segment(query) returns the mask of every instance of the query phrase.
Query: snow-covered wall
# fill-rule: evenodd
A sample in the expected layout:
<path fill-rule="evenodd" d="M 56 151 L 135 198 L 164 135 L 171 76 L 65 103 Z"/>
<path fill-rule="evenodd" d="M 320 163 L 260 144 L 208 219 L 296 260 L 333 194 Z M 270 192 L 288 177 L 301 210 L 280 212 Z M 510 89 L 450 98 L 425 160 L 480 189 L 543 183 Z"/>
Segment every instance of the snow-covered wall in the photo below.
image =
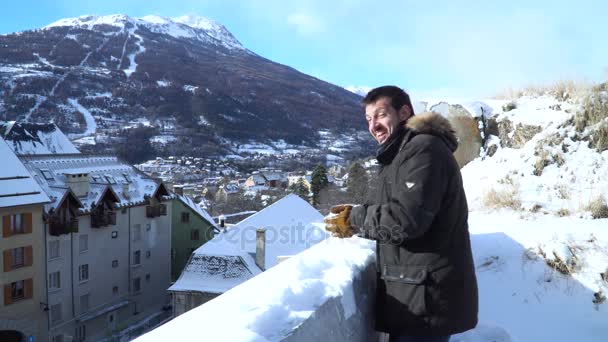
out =
<path fill-rule="evenodd" d="M 137 341 L 201 340 L 238 341 L 374 341 L 373 319 L 371 315 L 375 288 L 375 247 L 372 241 L 356 238 L 345 240 L 330 238 L 296 255 L 216 298 L 182 315 L 141 337 Z"/>

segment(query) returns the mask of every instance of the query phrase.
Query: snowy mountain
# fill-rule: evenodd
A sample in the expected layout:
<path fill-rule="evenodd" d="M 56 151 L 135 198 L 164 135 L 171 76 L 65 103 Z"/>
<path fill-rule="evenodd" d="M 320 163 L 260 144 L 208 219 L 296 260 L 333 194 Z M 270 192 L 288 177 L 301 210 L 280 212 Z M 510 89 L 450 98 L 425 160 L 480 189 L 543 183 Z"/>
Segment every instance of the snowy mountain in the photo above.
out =
<path fill-rule="evenodd" d="M 4 35 L 0 35 L 0 120 L 7 121 L 53 122 L 73 139 L 90 137 L 97 132 L 105 136 L 96 142 L 111 142 L 115 132 L 142 124 L 154 127 L 159 134 L 180 137 L 169 144 L 187 154 L 192 154 L 193 146 L 198 146 L 197 151 L 227 152 L 227 145 L 247 143 L 265 143 L 282 141 L 290 144 L 316 146 L 320 138 L 318 130 L 338 131 L 344 135 L 364 131 L 364 120 L 352 120 L 352 116 L 361 112 L 358 95 L 264 58 L 247 49 L 222 25 L 204 17 L 188 16 L 169 18 L 154 16 L 135 18 L 124 15 L 109 15 L 61 19 L 40 29 Z"/>

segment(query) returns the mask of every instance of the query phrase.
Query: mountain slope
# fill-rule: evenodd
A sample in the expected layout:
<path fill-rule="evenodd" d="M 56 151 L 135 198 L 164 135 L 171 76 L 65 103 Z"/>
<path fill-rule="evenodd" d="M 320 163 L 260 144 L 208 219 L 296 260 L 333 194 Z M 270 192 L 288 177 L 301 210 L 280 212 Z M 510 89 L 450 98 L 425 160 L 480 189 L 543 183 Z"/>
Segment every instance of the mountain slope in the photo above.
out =
<path fill-rule="evenodd" d="M 65 133 L 86 133 L 88 113 L 96 119 L 98 131 L 111 133 L 138 119 L 144 119 L 160 129 L 195 138 L 193 142 L 213 142 L 221 146 L 224 139 L 241 142 L 283 140 L 289 143 L 315 144 L 319 137 L 317 131 L 321 129 L 339 130 L 343 132 L 364 130 L 364 120 L 351 120 L 361 112 L 358 95 L 259 56 L 248 50 L 223 26 L 205 18 L 189 16 L 170 19 L 156 16 L 149 16 L 139 19 L 121 15 L 107 16 L 87 16 L 60 20 L 41 29 L 0 36 L 0 120 L 54 121 Z"/>

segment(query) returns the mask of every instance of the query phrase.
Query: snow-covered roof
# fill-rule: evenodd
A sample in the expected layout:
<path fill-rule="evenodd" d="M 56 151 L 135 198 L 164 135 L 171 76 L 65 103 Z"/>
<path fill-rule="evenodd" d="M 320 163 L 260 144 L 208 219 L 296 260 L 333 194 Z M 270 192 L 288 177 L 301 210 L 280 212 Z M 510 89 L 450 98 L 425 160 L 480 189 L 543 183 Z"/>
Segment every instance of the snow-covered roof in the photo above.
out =
<path fill-rule="evenodd" d="M 49 202 L 49 199 L 42 189 L 31 176 L 25 167 L 10 148 L 4 140 L 0 137 L 0 160 L 2 160 L 2 167 L 0 167 L 0 207 L 7 207 L 34 204 Z"/>
<path fill-rule="evenodd" d="M 80 153 L 80 151 L 74 146 L 63 132 L 53 123 L 28 123 L 0 122 L 0 132 L 10 148 L 18 155 L 29 154 L 61 154 Z"/>
<path fill-rule="evenodd" d="M 316 209 L 296 195 L 290 194 L 232 227 L 225 232 L 220 233 L 197 249 L 193 254 L 188 264 L 175 284 L 168 289 L 172 291 L 192 291 L 222 293 L 263 271 L 255 264 L 256 240 L 256 228 L 266 228 L 265 266 L 267 270 L 276 265 L 278 257 L 294 255 L 325 239 L 329 235 L 317 224 L 322 221 L 323 217 Z M 210 264 L 207 260 L 213 260 L 218 264 L 225 265 L 218 274 L 215 264 Z M 238 272 L 231 268 L 241 267 Z M 237 272 L 240 277 L 233 277 Z"/>
<path fill-rule="evenodd" d="M 178 198 L 182 203 L 190 208 L 196 213 L 203 219 L 210 223 L 213 227 L 217 228 L 217 226 L 214 221 L 212 217 L 199 205 L 194 202 L 190 197 L 186 196 L 178 195 Z"/>
<path fill-rule="evenodd" d="M 45 206 L 47 211 L 57 206 L 68 187 L 66 174 L 89 174 L 89 191 L 87 195 L 78 197 L 84 207 L 83 211 L 87 213 L 93 203 L 97 204 L 106 190 L 110 187 L 120 201 L 115 204 L 119 207 L 125 207 L 143 204 L 146 200 L 144 196 L 153 196 L 162 184 L 158 184 L 155 180 L 140 172 L 132 166 L 120 161 L 114 156 L 81 155 L 20 155 L 20 159 L 52 201 Z"/>

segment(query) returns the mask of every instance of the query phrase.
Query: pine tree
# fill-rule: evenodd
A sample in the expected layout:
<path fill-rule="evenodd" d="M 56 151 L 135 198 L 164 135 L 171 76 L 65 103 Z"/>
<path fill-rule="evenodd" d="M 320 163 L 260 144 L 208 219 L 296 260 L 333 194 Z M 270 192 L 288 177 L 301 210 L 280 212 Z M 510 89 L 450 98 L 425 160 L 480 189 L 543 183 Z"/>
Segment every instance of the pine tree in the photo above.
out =
<path fill-rule="evenodd" d="M 367 194 L 369 190 L 368 182 L 369 182 L 368 176 L 366 171 L 360 163 L 356 162 L 349 168 L 348 174 L 347 185 L 347 191 L 349 199 L 353 203 L 363 203 Z"/>
<path fill-rule="evenodd" d="M 320 195 L 323 189 L 327 188 L 328 185 L 327 170 L 321 163 L 314 168 L 311 178 L 311 189 L 313 197 L 313 203 L 314 207 L 319 205 Z"/>
<path fill-rule="evenodd" d="M 305 182 L 303 177 L 298 179 L 298 181 L 290 186 L 289 189 L 291 192 L 297 195 L 303 199 L 307 201 L 309 200 L 309 189 Z"/>

